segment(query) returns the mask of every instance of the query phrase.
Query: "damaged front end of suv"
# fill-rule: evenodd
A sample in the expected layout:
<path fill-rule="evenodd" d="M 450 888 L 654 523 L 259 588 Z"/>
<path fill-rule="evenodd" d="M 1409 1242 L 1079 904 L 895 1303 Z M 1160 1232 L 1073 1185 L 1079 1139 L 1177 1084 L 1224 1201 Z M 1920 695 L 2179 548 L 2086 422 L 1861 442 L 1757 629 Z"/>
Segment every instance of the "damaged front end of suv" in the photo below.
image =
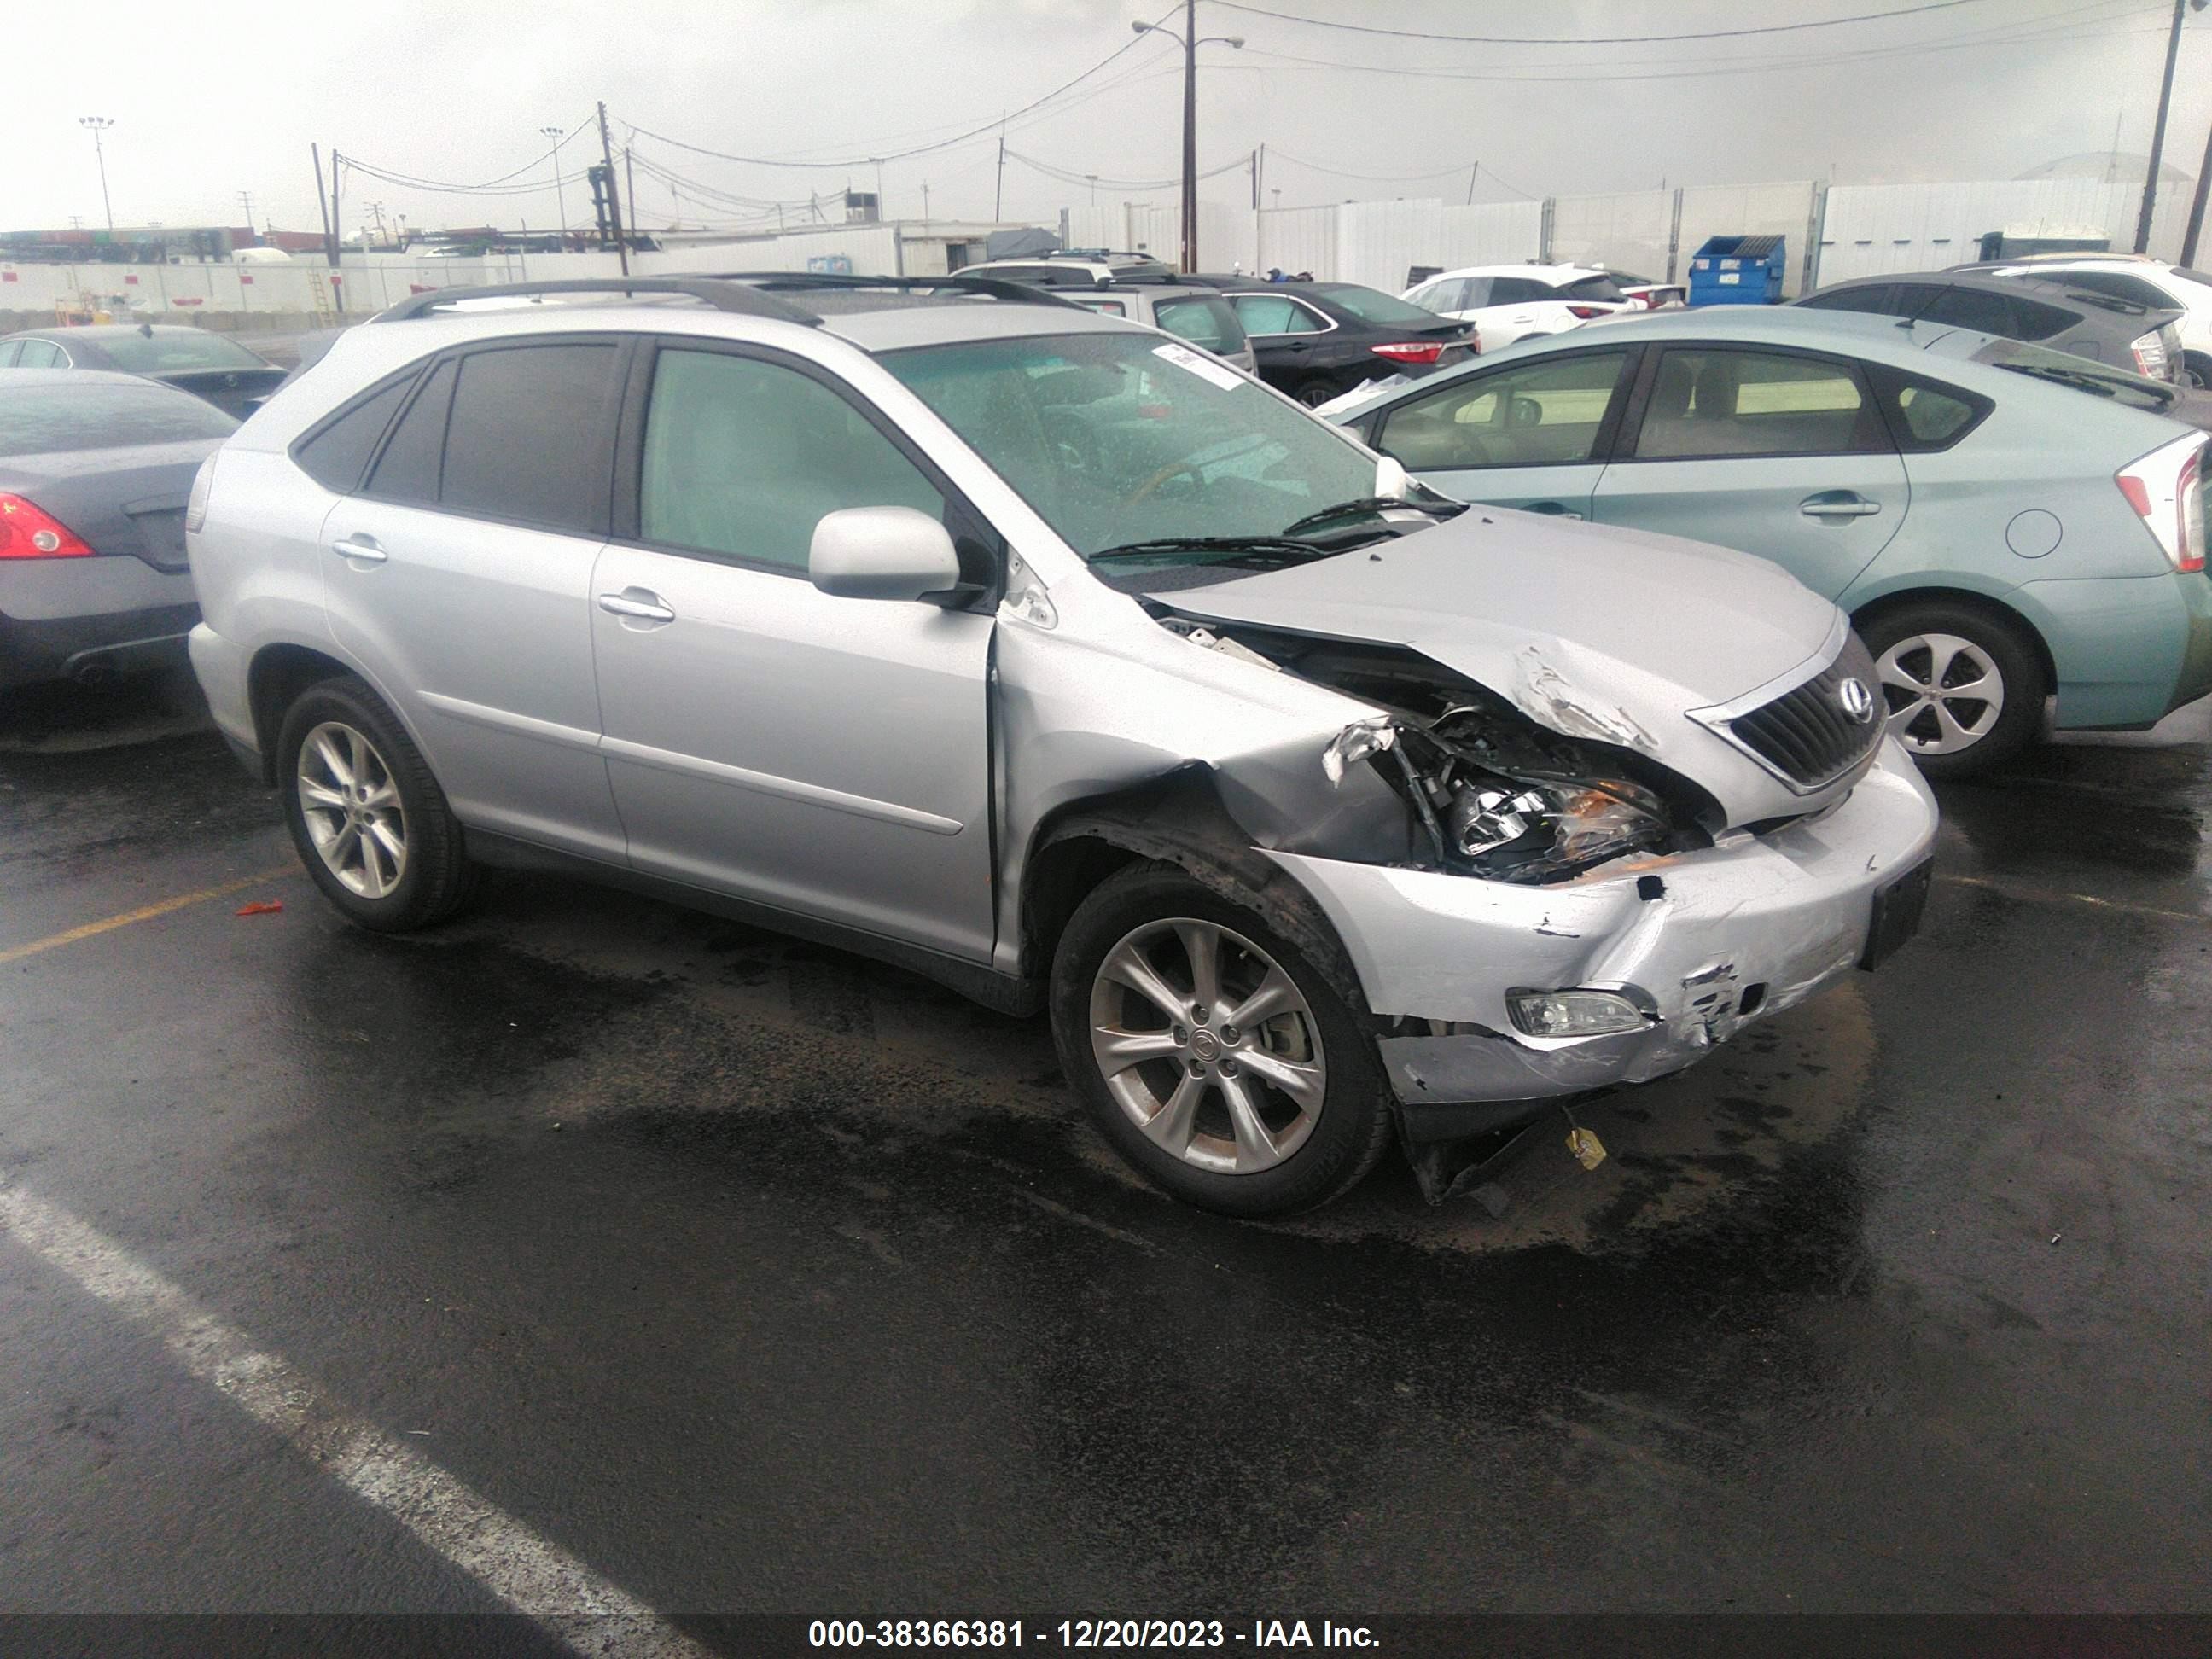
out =
<path fill-rule="evenodd" d="M 1221 881 L 1333 971 L 1366 1018 L 1414 1165 L 1435 1198 L 1449 1167 L 1434 1149 L 1534 1119 L 1551 1103 L 1668 1074 L 1856 966 L 1871 966 L 1913 928 L 1925 890 L 1935 806 L 1917 772 L 1863 709 L 1873 666 L 1833 608 L 1753 562 L 1660 538 L 1553 532 L 1471 514 L 1385 548 L 1301 568 L 1137 596 L 1152 637 L 1126 641 L 1111 667 L 1070 675 L 1058 652 L 1090 647 L 1013 626 L 999 643 L 1009 811 L 1041 827 L 1030 848 L 1048 871 L 1053 850 L 1093 836 Z M 1619 606 L 1590 604 L 1619 575 Z"/>

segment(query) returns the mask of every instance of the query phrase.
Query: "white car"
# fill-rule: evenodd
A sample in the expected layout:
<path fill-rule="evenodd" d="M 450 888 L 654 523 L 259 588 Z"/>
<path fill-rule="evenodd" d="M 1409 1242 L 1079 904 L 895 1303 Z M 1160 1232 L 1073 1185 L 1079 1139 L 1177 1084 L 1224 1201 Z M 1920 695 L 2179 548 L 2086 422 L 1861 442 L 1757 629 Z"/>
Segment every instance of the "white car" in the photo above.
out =
<path fill-rule="evenodd" d="M 2212 274 L 2136 255 L 2113 253 L 2025 258 L 2008 263 L 1979 264 L 1953 268 L 2004 276 L 2043 279 L 2062 278 L 2071 287 L 2104 294 L 2154 309 L 2179 308 L 2184 313 L 2175 325 L 2183 349 L 2182 383 L 2212 388 Z"/>
<path fill-rule="evenodd" d="M 1567 264 L 1516 264 L 1471 267 L 1443 272 L 1406 291 L 1401 298 L 1440 315 L 1474 323 L 1482 350 L 1492 351 L 1524 338 L 1560 333 L 1593 319 L 1639 307 L 1625 295 L 1609 274 L 1598 269 Z"/>

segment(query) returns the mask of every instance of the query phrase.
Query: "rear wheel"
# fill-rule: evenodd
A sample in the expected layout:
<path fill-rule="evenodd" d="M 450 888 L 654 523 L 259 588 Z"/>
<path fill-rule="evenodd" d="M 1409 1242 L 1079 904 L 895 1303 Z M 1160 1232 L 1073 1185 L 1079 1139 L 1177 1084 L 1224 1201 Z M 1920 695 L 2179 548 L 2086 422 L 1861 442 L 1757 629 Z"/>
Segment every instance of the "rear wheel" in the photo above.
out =
<path fill-rule="evenodd" d="M 1889 728 L 1929 775 L 1940 778 L 1965 776 L 1984 769 L 2021 750 L 2040 732 L 2048 685 L 2039 655 L 2021 629 L 1972 605 L 1934 599 L 1912 601 L 1879 613 L 1859 629 L 1875 661 Z"/>
<path fill-rule="evenodd" d="M 1324 1202 L 1347 1190 L 1370 1170 L 1386 1146 L 1390 1125 L 1379 1063 L 1355 1016 L 1304 955 L 1252 911 L 1231 902 L 1178 869 L 1146 864 L 1118 872 L 1093 890 L 1073 916 L 1055 953 L 1051 995 L 1054 1032 L 1065 1073 L 1102 1130 L 1127 1161 L 1169 1193 L 1200 1207 L 1243 1217 L 1280 1214 Z"/>
<path fill-rule="evenodd" d="M 2193 351 L 2185 353 L 2180 380 L 2183 384 L 2200 389 L 2212 387 L 2212 355 Z"/>
<path fill-rule="evenodd" d="M 1328 380 L 1316 378 L 1301 383 L 1293 394 L 1298 402 L 1310 408 L 1318 407 L 1341 394 L 1343 388 Z"/>
<path fill-rule="evenodd" d="M 406 932 L 441 921 L 464 905 L 473 891 L 475 870 L 465 856 L 461 831 L 423 757 L 398 721 L 363 682 L 347 675 L 312 684 L 287 710 L 277 742 L 278 773 L 289 827 L 302 861 L 327 898 L 354 922 L 377 932 Z"/>

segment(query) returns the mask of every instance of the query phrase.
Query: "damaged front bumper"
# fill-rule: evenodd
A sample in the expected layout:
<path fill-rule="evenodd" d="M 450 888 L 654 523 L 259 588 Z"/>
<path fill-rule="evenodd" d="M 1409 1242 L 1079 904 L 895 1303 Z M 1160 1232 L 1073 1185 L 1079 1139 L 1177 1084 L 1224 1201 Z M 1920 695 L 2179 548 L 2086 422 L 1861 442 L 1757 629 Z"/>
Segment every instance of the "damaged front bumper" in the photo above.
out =
<path fill-rule="evenodd" d="M 1936 804 L 1912 763 L 1893 740 L 1841 804 L 1815 817 L 1759 837 L 1723 837 L 1722 844 L 1691 854 L 1621 859 L 1578 879 L 1539 888 L 1275 851 L 1269 854 L 1306 888 L 1329 918 L 1349 953 L 1370 1009 L 1399 1034 L 1382 1037 L 1377 1047 L 1413 1139 L 1454 1139 L 1533 1116 L 1529 1103 L 1651 1079 L 1692 1064 L 1749 1021 L 1783 1010 L 1894 942 L 1900 918 L 1893 913 L 1882 931 L 1892 937 L 1873 939 L 1878 894 L 1895 888 L 1902 926 L 1909 930 L 1936 823 Z M 1576 1038 L 1531 1038 L 1515 1031 L 1506 1000 L 1511 993 L 1581 988 L 1615 990 L 1647 1012 L 1639 1030 Z"/>

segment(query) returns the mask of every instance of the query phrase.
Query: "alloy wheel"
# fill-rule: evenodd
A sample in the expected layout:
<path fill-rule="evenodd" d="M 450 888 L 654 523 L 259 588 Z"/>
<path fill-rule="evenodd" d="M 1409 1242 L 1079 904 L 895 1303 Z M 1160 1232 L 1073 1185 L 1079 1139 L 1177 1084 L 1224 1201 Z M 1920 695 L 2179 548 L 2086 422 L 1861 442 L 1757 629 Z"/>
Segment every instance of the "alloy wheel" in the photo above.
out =
<path fill-rule="evenodd" d="M 1094 979 L 1090 1007 L 1092 1052 L 1109 1093 L 1131 1121 L 1163 1150 L 1200 1170 L 1246 1176 L 1277 1166 L 1305 1143 L 1319 1121 L 1327 1088 L 1326 1064 L 1317 1021 L 1305 998 L 1282 967 L 1249 939 L 1219 924 L 1189 917 L 1150 922 L 1127 933 L 1102 960 Z"/>
<path fill-rule="evenodd" d="M 1888 731 L 1914 753 L 1936 755 L 1957 754 L 1984 738 L 1996 725 L 2005 707 L 2006 690 L 2003 676 L 1988 651 L 1964 636 L 1941 632 L 1909 635 L 1881 654 L 1876 665 L 1887 703 Z"/>
<path fill-rule="evenodd" d="M 406 872 L 408 852 L 405 811 L 388 765 L 371 741 L 358 729 L 331 720 L 313 727 L 300 747 L 295 781 L 297 796 L 308 835 L 328 870 L 349 891 L 369 899 L 384 898 L 397 887 Z"/>

